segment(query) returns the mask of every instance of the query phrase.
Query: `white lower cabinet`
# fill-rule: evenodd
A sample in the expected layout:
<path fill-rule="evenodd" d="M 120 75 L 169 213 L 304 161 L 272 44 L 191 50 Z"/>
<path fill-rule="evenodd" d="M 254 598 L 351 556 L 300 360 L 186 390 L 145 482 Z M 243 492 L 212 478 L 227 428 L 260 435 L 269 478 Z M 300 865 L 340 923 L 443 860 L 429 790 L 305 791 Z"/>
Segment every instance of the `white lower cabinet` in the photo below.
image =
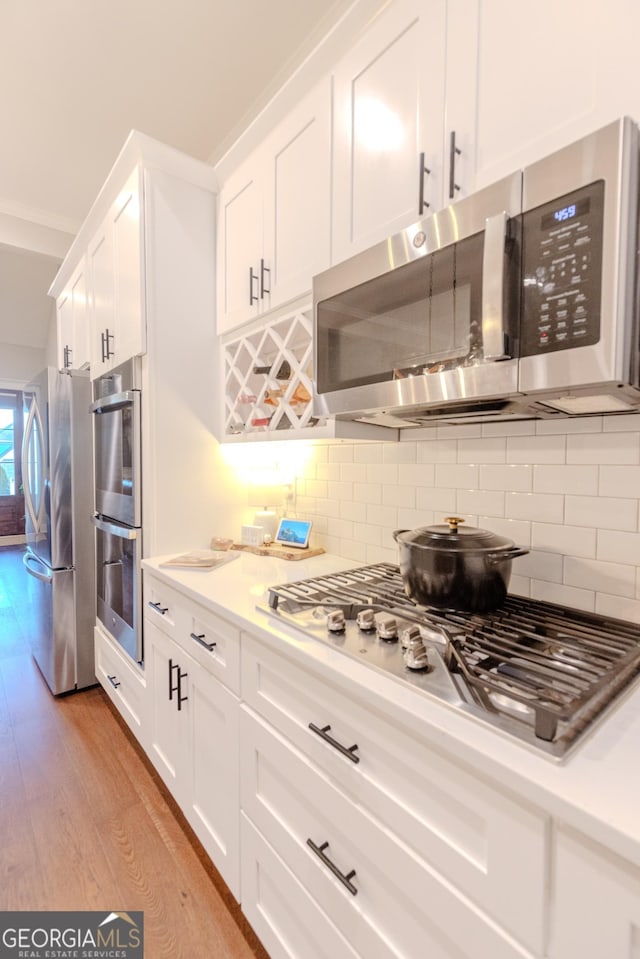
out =
<path fill-rule="evenodd" d="M 96 677 L 105 690 L 133 733 L 141 744 L 145 745 L 147 701 L 147 686 L 144 672 L 116 643 L 98 624 L 94 629 Z"/>
<path fill-rule="evenodd" d="M 549 955 L 551 959 L 640 959 L 640 869 L 568 828 L 560 827 L 557 832 L 555 848 L 553 886 L 554 892 Z"/>
<path fill-rule="evenodd" d="M 201 663 L 185 651 L 181 644 L 165 633 L 147 616 L 145 620 L 145 662 L 150 698 L 149 709 L 148 754 L 234 896 L 239 897 L 238 698 Z"/>

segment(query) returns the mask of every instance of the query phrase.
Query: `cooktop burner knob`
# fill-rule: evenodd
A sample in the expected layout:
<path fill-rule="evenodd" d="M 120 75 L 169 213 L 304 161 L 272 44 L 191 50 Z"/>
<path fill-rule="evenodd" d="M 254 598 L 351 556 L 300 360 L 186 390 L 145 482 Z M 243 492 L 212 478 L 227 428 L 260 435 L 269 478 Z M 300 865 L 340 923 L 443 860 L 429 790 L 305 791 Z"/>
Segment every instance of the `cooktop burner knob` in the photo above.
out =
<path fill-rule="evenodd" d="M 356 618 L 356 625 L 363 631 L 371 631 L 376 628 L 375 615 L 374 610 L 370 608 L 366 608 L 358 611 Z"/>
<path fill-rule="evenodd" d="M 407 668 L 413 671 L 426 671 L 430 669 L 427 652 L 418 625 L 412 625 L 402 632 L 403 657 L 404 661 Z"/>
<path fill-rule="evenodd" d="M 397 641 L 398 637 L 398 630 L 396 618 L 392 615 L 385 613 L 379 613 L 374 616 L 378 638 L 384 641 L 391 642 Z"/>
<path fill-rule="evenodd" d="M 327 627 L 330 632 L 344 632 L 345 628 L 345 615 L 343 609 L 337 609 L 328 613 L 327 618 Z"/>

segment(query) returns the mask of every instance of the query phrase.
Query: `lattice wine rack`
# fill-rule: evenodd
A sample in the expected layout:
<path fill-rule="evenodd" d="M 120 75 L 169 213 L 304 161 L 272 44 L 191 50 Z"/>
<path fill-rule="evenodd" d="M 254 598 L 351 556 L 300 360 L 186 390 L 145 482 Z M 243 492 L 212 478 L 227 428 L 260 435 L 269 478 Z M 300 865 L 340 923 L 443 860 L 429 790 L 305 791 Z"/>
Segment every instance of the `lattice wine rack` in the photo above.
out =
<path fill-rule="evenodd" d="M 241 438 L 249 434 L 275 434 L 277 439 L 326 424 L 312 416 L 312 321 L 310 308 L 268 321 L 256 331 L 247 333 L 224 344 L 225 411 L 224 439 Z"/>

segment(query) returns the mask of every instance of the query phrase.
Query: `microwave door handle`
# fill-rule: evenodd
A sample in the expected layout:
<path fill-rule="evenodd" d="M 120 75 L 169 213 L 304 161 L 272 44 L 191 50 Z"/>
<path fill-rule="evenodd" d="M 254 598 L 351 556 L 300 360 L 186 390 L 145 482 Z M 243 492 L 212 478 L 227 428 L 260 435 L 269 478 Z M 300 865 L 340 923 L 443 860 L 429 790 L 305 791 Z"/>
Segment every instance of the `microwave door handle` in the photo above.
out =
<path fill-rule="evenodd" d="M 508 339 L 506 334 L 504 292 L 505 288 L 505 248 L 507 233 L 508 217 L 506 211 L 485 219 L 482 283 L 482 331 L 483 355 L 485 360 L 493 361 L 509 358 Z"/>

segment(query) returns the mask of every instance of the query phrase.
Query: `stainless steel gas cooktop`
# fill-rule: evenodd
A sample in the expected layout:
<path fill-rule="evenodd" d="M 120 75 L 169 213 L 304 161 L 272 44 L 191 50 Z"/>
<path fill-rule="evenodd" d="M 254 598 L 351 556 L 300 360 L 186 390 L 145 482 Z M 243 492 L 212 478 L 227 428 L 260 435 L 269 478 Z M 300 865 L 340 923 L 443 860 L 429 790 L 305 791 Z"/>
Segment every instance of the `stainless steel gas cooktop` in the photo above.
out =
<path fill-rule="evenodd" d="M 361 662 L 500 729 L 552 757 L 563 758 L 587 728 L 593 724 L 640 672 L 640 626 L 532 599 L 510 596 L 499 610 L 482 614 L 420 607 L 406 596 L 398 567 L 388 564 L 377 564 L 270 588 L 268 604 L 259 608 Z"/>

